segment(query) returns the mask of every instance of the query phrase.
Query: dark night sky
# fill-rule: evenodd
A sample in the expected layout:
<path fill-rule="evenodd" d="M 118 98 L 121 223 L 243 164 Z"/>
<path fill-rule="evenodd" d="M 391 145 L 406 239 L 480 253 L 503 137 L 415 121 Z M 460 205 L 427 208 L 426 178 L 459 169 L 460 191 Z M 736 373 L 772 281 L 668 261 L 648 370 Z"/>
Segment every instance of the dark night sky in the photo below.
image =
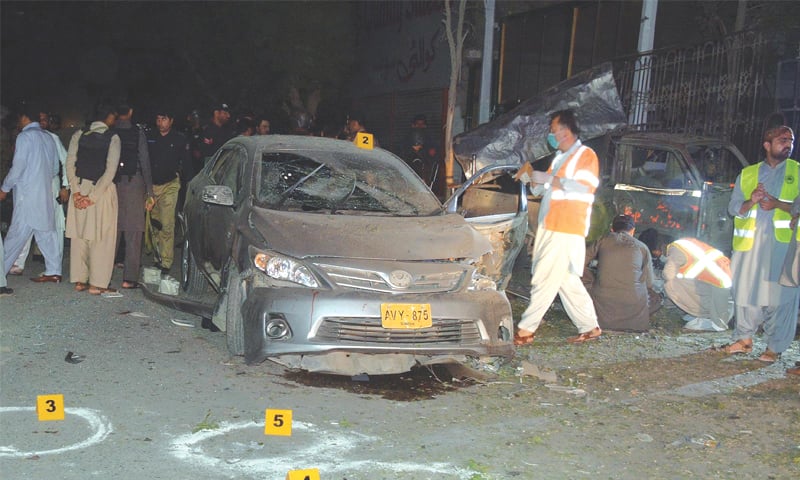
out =
<path fill-rule="evenodd" d="M 153 109 L 167 104 L 181 114 L 193 108 L 200 108 L 205 115 L 213 103 L 225 101 L 236 109 L 272 112 L 277 116 L 290 84 L 304 90 L 322 87 L 323 101 L 343 98 L 342 93 L 353 64 L 354 4 L 343 2 L 25 2 L 3 1 L 0 5 L 0 102 L 7 107 L 22 98 L 41 103 L 49 110 L 63 114 L 65 130 L 78 125 L 97 101 L 107 99 L 113 102 L 128 101 L 144 116 Z"/>

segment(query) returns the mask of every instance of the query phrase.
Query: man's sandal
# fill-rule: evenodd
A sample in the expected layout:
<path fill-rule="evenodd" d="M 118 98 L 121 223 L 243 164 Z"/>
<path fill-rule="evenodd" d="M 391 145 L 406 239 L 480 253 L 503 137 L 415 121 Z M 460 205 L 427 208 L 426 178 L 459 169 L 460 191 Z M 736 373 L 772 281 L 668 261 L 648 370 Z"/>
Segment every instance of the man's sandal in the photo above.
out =
<path fill-rule="evenodd" d="M 753 343 L 748 343 L 742 340 L 739 340 L 733 343 L 721 346 L 720 350 L 724 351 L 727 354 L 747 354 L 751 353 L 753 349 Z"/>
<path fill-rule="evenodd" d="M 775 362 L 780 359 L 781 355 L 780 353 L 777 353 L 767 348 L 759 358 L 758 356 L 758 360 L 762 362 L 771 364 Z"/>
<path fill-rule="evenodd" d="M 519 331 L 514 335 L 513 344 L 516 346 L 520 346 L 532 344 L 534 340 L 535 336 L 535 332 L 528 335 L 519 335 Z"/>
<path fill-rule="evenodd" d="M 90 285 L 88 289 L 88 293 L 92 295 L 100 295 L 104 293 L 114 293 L 118 292 L 116 290 L 112 288 L 108 288 L 98 287 Z"/>
<path fill-rule="evenodd" d="M 567 340 L 568 343 L 583 343 L 589 341 L 598 339 L 601 335 L 602 331 L 599 327 L 595 327 L 593 330 L 579 334 L 578 336 L 570 337 Z"/>

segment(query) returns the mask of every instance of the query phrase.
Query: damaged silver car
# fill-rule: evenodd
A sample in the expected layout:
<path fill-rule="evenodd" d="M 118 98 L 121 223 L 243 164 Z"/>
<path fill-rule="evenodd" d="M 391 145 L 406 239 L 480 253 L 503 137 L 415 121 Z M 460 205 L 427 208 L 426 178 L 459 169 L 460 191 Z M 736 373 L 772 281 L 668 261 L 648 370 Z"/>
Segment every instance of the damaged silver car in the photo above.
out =
<path fill-rule="evenodd" d="M 367 150 L 345 141 L 313 137 L 275 136 L 238 137 L 225 144 L 189 185 L 181 222 L 184 229 L 182 286 L 189 297 L 201 299 L 211 291 L 214 307 L 212 322 L 226 334 L 229 351 L 251 364 L 270 359 L 294 368 L 348 375 L 402 373 L 416 365 L 465 361 L 467 357 L 506 356 L 513 354 L 511 307 L 503 291 L 527 230 L 527 201 L 521 185 L 511 182 L 506 189 L 485 180 L 510 178 L 518 166 L 492 166 L 473 178 L 484 183 L 463 186 L 445 206 L 401 159 L 382 149 Z"/>

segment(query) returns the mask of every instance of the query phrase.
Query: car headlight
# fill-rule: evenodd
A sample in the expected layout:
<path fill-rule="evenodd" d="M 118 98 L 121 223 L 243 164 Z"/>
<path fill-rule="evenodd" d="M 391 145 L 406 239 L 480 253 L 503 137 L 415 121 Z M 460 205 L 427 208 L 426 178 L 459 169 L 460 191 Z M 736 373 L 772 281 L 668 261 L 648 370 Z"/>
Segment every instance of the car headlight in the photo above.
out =
<path fill-rule="evenodd" d="M 480 274 L 477 270 L 473 270 L 468 290 L 474 291 L 497 290 L 497 286 L 496 282 L 486 275 Z"/>
<path fill-rule="evenodd" d="M 291 282 L 308 287 L 315 288 L 319 287 L 318 283 L 307 267 L 291 258 L 284 256 L 271 253 L 261 252 L 255 252 L 253 259 L 253 263 L 256 268 L 272 278 L 279 280 Z"/>

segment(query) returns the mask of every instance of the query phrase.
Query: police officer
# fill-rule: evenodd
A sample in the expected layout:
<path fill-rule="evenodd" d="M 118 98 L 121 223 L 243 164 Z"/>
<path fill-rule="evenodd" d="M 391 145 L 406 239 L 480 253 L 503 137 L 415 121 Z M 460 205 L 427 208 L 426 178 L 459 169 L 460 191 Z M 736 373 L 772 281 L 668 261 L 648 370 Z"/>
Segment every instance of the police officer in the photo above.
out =
<path fill-rule="evenodd" d="M 149 153 L 152 170 L 153 192 L 156 199 L 151 211 L 151 223 L 145 227 L 153 229 L 153 247 L 157 253 L 156 258 L 156 266 L 161 269 L 163 273 L 168 273 L 172 266 L 174 255 L 174 232 L 176 207 L 181 184 L 179 173 L 182 167 L 190 162 L 190 147 L 185 135 L 173 129 L 174 115 L 170 110 L 161 108 L 156 115 L 156 130 L 150 134 L 148 139 Z"/>
<path fill-rule="evenodd" d="M 230 118 L 230 110 L 227 104 L 223 103 L 215 106 L 213 110 L 211 122 L 203 128 L 200 145 L 200 151 L 206 162 L 212 157 L 221 146 L 235 135 L 233 129 L 229 126 Z"/>

